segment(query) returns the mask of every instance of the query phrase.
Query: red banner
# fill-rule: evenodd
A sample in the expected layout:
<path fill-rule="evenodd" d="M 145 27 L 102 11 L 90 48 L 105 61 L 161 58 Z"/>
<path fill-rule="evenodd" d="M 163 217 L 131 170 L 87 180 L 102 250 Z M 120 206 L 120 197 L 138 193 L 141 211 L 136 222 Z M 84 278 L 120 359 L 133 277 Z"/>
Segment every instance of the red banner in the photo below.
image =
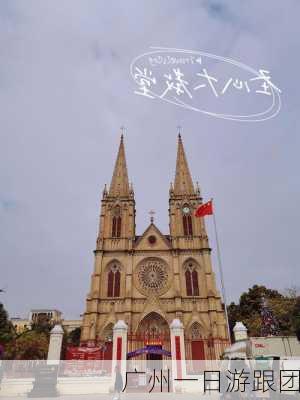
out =
<path fill-rule="evenodd" d="M 103 358 L 103 351 L 98 347 L 92 347 L 94 348 L 88 347 L 68 347 L 66 353 L 66 360 L 102 360 Z"/>

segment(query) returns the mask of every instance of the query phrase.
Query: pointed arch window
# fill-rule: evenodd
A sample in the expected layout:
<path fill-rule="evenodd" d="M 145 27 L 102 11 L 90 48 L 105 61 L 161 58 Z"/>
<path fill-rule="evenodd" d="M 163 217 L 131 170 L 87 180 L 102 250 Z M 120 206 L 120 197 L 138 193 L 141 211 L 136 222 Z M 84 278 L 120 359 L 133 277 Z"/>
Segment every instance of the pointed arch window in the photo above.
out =
<path fill-rule="evenodd" d="M 113 297 L 113 293 L 114 279 L 114 273 L 111 271 L 109 271 L 108 276 L 108 280 L 107 293 L 107 297 Z"/>
<path fill-rule="evenodd" d="M 193 234 L 193 228 L 192 221 L 191 210 L 188 204 L 184 204 L 183 209 L 182 207 L 183 230 L 184 236 L 192 236 Z"/>
<path fill-rule="evenodd" d="M 192 263 L 190 261 L 186 267 L 185 274 L 186 286 L 186 290 L 187 296 L 199 296 L 198 274 L 196 266 Z"/>
<path fill-rule="evenodd" d="M 121 228 L 122 222 L 121 215 L 121 211 L 119 206 L 116 206 L 113 211 L 112 224 L 112 237 L 118 238 L 121 237 Z"/>
<path fill-rule="evenodd" d="M 185 272 L 186 286 L 186 291 L 188 296 L 192 296 L 192 283 L 191 274 L 190 270 L 187 269 Z"/>
<path fill-rule="evenodd" d="M 119 266 L 116 264 L 114 264 L 110 266 L 107 277 L 107 297 L 119 297 L 120 295 L 120 287 L 121 275 Z"/>

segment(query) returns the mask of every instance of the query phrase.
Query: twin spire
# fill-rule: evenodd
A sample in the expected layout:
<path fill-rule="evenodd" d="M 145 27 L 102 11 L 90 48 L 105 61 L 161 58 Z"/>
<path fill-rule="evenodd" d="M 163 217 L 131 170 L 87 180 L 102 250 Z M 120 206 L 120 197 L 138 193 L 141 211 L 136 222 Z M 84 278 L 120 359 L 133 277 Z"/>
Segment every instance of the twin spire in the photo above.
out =
<path fill-rule="evenodd" d="M 129 196 L 130 190 L 128 176 L 126 161 L 124 143 L 123 135 L 122 133 L 117 157 L 115 165 L 112 179 L 109 191 L 109 196 Z"/>
<path fill-rule="evenodd" d="M 178 144 L 177 155 L 176 166 L 175 179 L 173 193 L 176 195 L 191 195 L 195 194 L 193 183 L 189 169 L 184 149 L 180 133 L 178 136 Z"/>
<path fill-rule="evenodd" d="M 109 196 L 117 197 L 119 196 L 124 197 L 128 196 L 132 193 L 132 189 L 129 184 L 126 160 L 125 154 L 124 141 L 123 135 L 122 133 L 117 157 L 115 165 L 112 179 L 109 191 Z M 195 195 L 195 190 L 193 184 L 186 157 L 180 133 L 178 136 L 178 141 L 177 156 L 175 178 L 174 187 L 172 191 L 174 195 Z"/>

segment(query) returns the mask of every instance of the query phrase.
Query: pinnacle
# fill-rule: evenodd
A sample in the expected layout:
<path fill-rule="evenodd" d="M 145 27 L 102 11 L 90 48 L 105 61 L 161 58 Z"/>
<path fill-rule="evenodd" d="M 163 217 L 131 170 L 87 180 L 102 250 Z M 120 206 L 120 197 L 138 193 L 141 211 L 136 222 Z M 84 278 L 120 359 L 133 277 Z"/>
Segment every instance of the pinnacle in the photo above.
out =
<path fill-rule="evenodd" d="M 178 144 L 177 155 L 176 168 L 174 188 L 174 195 L 191 195 L 195 194 L 194 187 L 189 169 L 182 141 L 181 135 L 179 132 L 178 137 Z"/>
<path fill-rule="evenodd" d="M 124 142 L 124 137 L 123 132 L 121 135 L 119 148 L 117 158 L 115 164 L 113 175 L 110 187 L 109 194 L 111 196 L 128 196 L 130 191 L 129 188 L 129 184 L 127 168 L 126 162 Z"/>

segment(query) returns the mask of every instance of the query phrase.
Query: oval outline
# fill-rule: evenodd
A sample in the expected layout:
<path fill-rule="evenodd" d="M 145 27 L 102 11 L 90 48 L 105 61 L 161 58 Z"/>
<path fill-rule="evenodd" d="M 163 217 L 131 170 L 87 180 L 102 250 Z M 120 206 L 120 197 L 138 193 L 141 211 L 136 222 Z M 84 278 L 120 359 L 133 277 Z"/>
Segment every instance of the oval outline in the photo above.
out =
<path fill-rule="evenodd" d="M 281 108 L 281 99 L 279 93 L 270 86 L 270 89 L 272 93 L 272 105 L 263 112 L 253 114 L 245 115 L 223 114 L 205 110 L 194 107 L 183 102 L 180 104 L 168 99 L 162 98 L 150 90 L 149 91 L 154 97 L 174 105 L 218 118 L 229 120 L 251 122 L 257 122 L 270 119 L 276 116 L 279 112 Z M 133 67 L 136 62 L 143 57 L 163 52 L 173 52 L 193 54 L 214 59 L 223 62 L 232 64 L 251 73 L 256 76 L 260 76 L 259 72 L 253 68 L 239 61 L 205 52 L 199 51 L 173 48 L 155 47 L 149 47 L 156 50 L 154 50 L 141 54 L 133 59 L 130 65 L 130 74 L 135 83 L 136 81 L 133 75 Z M 261 116 L 262 117 L 269 113 L 271 113 L 270 115 L 263 118 L 253 119 L 253 118 Z M 272 113 L 271 112 L 276 107 L 276 110 Z M 275 103 L 277 99 L 278 104 Z"/>

